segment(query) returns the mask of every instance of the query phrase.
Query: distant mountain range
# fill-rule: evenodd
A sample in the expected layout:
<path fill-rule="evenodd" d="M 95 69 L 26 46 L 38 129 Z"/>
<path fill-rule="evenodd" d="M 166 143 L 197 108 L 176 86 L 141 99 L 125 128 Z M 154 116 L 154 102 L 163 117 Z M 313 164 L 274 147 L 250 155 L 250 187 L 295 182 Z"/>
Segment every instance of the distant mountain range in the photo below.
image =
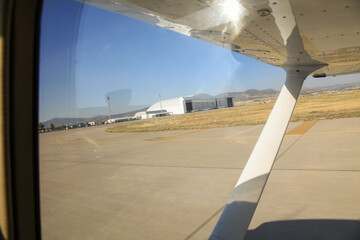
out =
<path fill-rule="evenodd" d="M 279 91 L 272 89 L 259 90 L 253 89 L 249 89 L 243 92 L 228 92 L 220 94 L 219 94 L 215 97 L 233 97 L 234 101 L 234 102 L 247 101 L 253 101 L 267 99 L 271 99 L 276 98 L 279 93 Z"/>
<path fill-rule="evenodd" d="M 347 83 L 331 85 L 321 86 L 313 87 L 309 86 L 311 87 L 304 87 L 303 90 L 314 89 L 314 90 L 316 89 L 333 88 L 350 87 L 355 86 L 353 87 L 358 86 L 360 86 L 360 82 L 355 82 L 353 83 Z"/>

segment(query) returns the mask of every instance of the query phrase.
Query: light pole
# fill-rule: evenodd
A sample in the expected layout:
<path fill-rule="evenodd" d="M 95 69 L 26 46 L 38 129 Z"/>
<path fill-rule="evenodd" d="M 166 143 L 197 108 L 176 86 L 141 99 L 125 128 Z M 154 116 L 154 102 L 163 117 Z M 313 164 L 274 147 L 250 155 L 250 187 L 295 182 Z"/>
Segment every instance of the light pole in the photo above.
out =
<path fill-rule="evenodd" d="M 110 102 L 110 98 L 111 97 L 107 96 L 107 100 L 109 113 L 109 125 L 111 122 L 111 118 L 112 120 L 111 113 Z"/>
<path fill-rule="evenodd" d="M 161 114 L 163 110 L 162 109 L 161 95 L 159 95 L 160 104 L 161 112 Z"/>

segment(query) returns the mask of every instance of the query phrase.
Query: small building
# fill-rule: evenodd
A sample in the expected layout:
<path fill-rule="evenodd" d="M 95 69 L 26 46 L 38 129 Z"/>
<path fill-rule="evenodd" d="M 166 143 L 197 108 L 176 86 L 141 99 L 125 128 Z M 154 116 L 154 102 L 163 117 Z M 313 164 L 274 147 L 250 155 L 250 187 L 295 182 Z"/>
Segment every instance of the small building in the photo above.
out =
<path fill-rule="evenodd" d="M 120 118 L 114 118 L 107 120 L 104 122 L 105 124 L 116 123 L 120 122 L 129 121 L 135 120 L 135 118 L 133 117 L 122 117 Z"/>
<path fill-rule="evenodd" d="M 136 113 L 134 117 L 136 119 L 148 119 L 152 118 L 157 117 L 169 116 L 173 114 L 171 113 L 170 113 L 163 109 L 163 110 L 148 111 L 144 111 Z"/>
<path fill-rule="evenodd" d="M 135 118 L 139 120 L 142 119 L 146 119 L 146 111 L 140 111 L 142 112 L 137 112 L 134 117 Z"/>

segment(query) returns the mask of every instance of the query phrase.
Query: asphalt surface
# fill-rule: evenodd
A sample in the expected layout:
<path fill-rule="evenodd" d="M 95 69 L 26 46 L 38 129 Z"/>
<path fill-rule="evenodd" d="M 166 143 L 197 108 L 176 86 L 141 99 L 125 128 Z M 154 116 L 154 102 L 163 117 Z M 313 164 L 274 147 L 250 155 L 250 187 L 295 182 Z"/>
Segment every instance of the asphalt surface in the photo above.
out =
<path fill-rule="evenodd" d="M 44 239 L 87 239 L 207 239 L 216 223 L 264 126 L 231 127 L 196 131 L 176 131 L 145 133 L 105 133 L 106 126 L 94 126 L 85 128 L 40 134 L 40 167 L 42 234 Z M 247 233 L 246 239 L 360 239 L 360 117 L 351 119 L 321 120 L 307 129 L 285 137 L 273 169 Z M 290 123 L 289 131 L 303 123 Z"/>

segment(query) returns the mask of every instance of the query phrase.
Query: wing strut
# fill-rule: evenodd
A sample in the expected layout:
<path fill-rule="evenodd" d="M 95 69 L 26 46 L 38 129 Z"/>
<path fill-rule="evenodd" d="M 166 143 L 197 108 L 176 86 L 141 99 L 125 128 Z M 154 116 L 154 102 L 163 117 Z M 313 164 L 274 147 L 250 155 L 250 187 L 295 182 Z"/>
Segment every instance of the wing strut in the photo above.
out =
<path fill-rule="evenodd" d="M 209 239 L 212 240 L 227 240 L 234 239 L 239 240 L 244 238 L 264 188 L 282 141 L 296 103 L 304 81 L 309 74 L 315 70 L 323 66 L 315 65 L 313 66 L 290 66 L 284 67 L 287 75 L 286 80 L 274 107 L 262 132 L 244 169 L 223 212 L 218 221 Z"/>

